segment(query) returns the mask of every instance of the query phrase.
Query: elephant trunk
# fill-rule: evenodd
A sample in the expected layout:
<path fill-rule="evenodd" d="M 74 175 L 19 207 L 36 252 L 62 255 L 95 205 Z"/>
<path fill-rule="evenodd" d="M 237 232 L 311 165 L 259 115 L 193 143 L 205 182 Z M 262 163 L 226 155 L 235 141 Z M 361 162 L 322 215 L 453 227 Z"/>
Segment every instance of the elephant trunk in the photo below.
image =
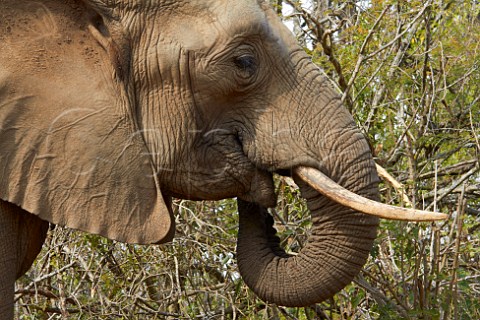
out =
<path fill-rule="evenodd" d="M 240 219 L 237 254 L 240 273 L 249 287 L 263 300 L 286 306 L 305 306 L 322 301 L 332 296 L 350 282 L 365 263 L 374 240 L 378 223 L 378 219 L 343 206 L 321 195 L 298 177 L 294 176 L 296 182 L 300 188 L 302 196 L 307 200 L 307 204 L 312 216 L 312 229 L 306 245 L 297 255 L 287 254 L 280 246 L 280 241 L 273 226 L 273 219 L 264 207 L 256 204 L 238 200 L 238 206 Z M 365 179 L 366 176 L 375 176 L 366 171 L 365 176 L 360 178 L 359 188 L 355 192 L 366 197 L 375 198 L 378 193 L 375 179 Z"/>
<path fill-rule="evenodd" d="M 403 220 L 422 221 L 444 219 L 446 215 L 396 208 L 364 199 L 378 200 L 378 177 L 370 149 L 363 135 L 356 126 L 352 117 L 342 105 L 337 93 L 326 78 L 322 76 L 300 50 L 291 55 L 296 58 L 293 70 L 303 70 L 295 83 L 286 83 L 285 87 L 295 89 L 290 92 L 274 91 L 273 95 L 280 97 L 275 102 L 276 109 L 259 115 L 255 120 L 254 135 L 243 134 L 242 141 L 245 155 L 259 168 L 264 168 L 271 172 L 292 169 L 294 178 L 311 212 L 312 226 L 307 244 L 297 255 L 287 254 L 280 246 L 280 241 L 273 226 L 273 220 L 265 208 L 258 204 L 238 200 L 238 207 L 240 219 L 237 249 L 237 258 L 240 272 L 247 285 L 263 300 L 286 306 L 305 306 L 322 301 L 332 296 L 350 282 L 358 273 L 367 259 L 375 238 L 378 225 L 378 217 Z M 284 100 L 285 95 L 293 97 L 287 104 Z"/>

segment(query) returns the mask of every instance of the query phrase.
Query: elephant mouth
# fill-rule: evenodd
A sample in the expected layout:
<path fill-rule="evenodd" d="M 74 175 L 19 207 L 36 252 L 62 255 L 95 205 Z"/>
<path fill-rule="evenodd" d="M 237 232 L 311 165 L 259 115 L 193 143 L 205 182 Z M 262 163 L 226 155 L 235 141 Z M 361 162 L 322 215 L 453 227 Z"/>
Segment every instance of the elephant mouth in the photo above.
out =
<path fill-rule="evenodd" d="M 348 190 L 332 180 L 325 174 L 315 167 L 315 161 L 309 158 L 296 159 L 289 163 L 282 163 L 287 166 L 274 169 L 274 165 L 259 166 L 257 161 L 250 161 L 256 157 L 249 153 L 244 143 L 238 134 L 230 135 L 228 131 L 219 130 L 220 133 L 228 133 L 224 135 L 210 135 L 224 141 L 233 149 L 232 156 L 236 160 L 240 159 L 244 170 L 232 169 L 236 166 L 230 166 L 232 175 L 230 184 L 235 185 L 238 181 L 238 185 L 242 185 L 245 191 L 237 195 L 241 200 L 258 204 L 264 207 L 275 207 L 277 198 L 274 188 L 273 174 L 278 174 L 282 176 L 290 176 L 300 179 L 322 195 L 336 203 L 362 213 L 386 219 L 410 221 L 433 221 L 446 219 L 448 215 L 407 208 L 397 207 L 381 203 L 364 197 Z M 219 181 L 223 180 L 223 169 L 218 173 Z M 225 194 L 220 194 L 222 199 L 229 195 L 227 191 Z M 211 158 L 209 163 L 216 163 L 215 159 Z M 245 175 L 239 175 L 239 172 L 249 172 Z M 206 195 L 208 199 L 208 190 Z"/>

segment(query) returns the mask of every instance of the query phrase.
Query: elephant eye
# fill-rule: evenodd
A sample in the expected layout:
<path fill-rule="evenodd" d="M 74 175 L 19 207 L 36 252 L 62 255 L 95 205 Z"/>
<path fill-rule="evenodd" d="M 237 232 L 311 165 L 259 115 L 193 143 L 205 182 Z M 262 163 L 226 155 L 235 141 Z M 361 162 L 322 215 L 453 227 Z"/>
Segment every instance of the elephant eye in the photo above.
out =
<path fill-rule="evenodd" d="M 253 55 L 249 54 L 245 54 L 234 58 L 234 63 L 238 70 L 240 74 L 243 78 L 249 78 L 253 76 L 256 72 L 257 68 L 257 64 L 256 59 Z"/>

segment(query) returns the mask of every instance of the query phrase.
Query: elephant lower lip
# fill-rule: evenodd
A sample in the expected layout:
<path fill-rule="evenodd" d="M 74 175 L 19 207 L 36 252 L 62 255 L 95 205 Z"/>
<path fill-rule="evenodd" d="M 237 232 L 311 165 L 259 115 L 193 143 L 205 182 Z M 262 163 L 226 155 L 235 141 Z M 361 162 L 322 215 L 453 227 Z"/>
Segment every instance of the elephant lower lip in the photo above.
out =
<path fill-rule="evenodd" d="M 238 196 L 239 199 L 249 202 L 253 202 L 261 205 L 266 208 L 271 208 L 276 206 L 277 198 L 277 194 L 275 193 L 274 184 L 273 173 L 283 177 L 293 177 L 293 169 L 279 169 L 272 172 L 268 171 L 261 171 L 265 173 L 260 175 L 256 175 L 256 177 L 252 183 L 252 187 L 248 193 Z M 267 174 L 268 178 L 266 180 L 264 174 Z"/>
<path fill-rule="evenodd" d="M 253 202 L 261 205 L 268 208 L 276 206 L 277 198 L 275 191 L 274 183 L 272 173 L 265 171 L 257 169 L 255 173 L 250 181 L 250 186 L 247 192 L 237 195 L 238 198 L 248 202 Z"/>
<path fill-rule="evenodd" d="M 238 196 L 238 198 L 245 201 L 250 202 L 256 203 L 266 208 L 271 208 L 276 206 L 277 199 L 277 195 L 275 192 L 273 175 L 276 174 L 283 177 L 287 177 L 292 178 L 294 169 L 289 168 L 287 169 L 280 169 L 272 171 L 266 170 L 260 170 L 263 174 L 257 174 L 254 179 L 251 183 L 252 186 L 250 190 L 246 193 Z"/>

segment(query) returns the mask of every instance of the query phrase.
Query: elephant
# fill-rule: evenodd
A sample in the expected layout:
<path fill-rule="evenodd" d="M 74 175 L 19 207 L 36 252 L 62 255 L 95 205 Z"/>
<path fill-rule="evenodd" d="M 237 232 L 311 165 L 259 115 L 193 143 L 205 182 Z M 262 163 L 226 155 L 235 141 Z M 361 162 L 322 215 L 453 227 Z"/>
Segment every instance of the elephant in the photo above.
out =
<path fill-rule="evenodd" d="M 378 177 L 369 145 L 350 114 L 342 104 L 340 94 L 321 70 L 316 67 L 266 1 L 260 0 L 62 0 L 1 0 L 0 8 L 0 319 L 13 318 L 14 281 L 27 271 L 42 247 L 50 223 L 84 231 L 127 243 L 158 244 L 172 241 L 175 229 L 171 199 L 210 200 L 237 198 L 239 221 L 237 253 L 239 271 L 247 285 L 263 300 L 286 306 L 305 306 L 328 299 L 350 282 L 365 264 L 376 235 L 379 217 L 420 220 L 439 219 L 445 216 L 395 209 L 379 203 Z M 277 203 L 273 179 L 275 174 L 293 177 L 312 214 L 312 229 L 307 245 L 295 256 L 286 253 L 281 247 L 268 210 Z"/>

